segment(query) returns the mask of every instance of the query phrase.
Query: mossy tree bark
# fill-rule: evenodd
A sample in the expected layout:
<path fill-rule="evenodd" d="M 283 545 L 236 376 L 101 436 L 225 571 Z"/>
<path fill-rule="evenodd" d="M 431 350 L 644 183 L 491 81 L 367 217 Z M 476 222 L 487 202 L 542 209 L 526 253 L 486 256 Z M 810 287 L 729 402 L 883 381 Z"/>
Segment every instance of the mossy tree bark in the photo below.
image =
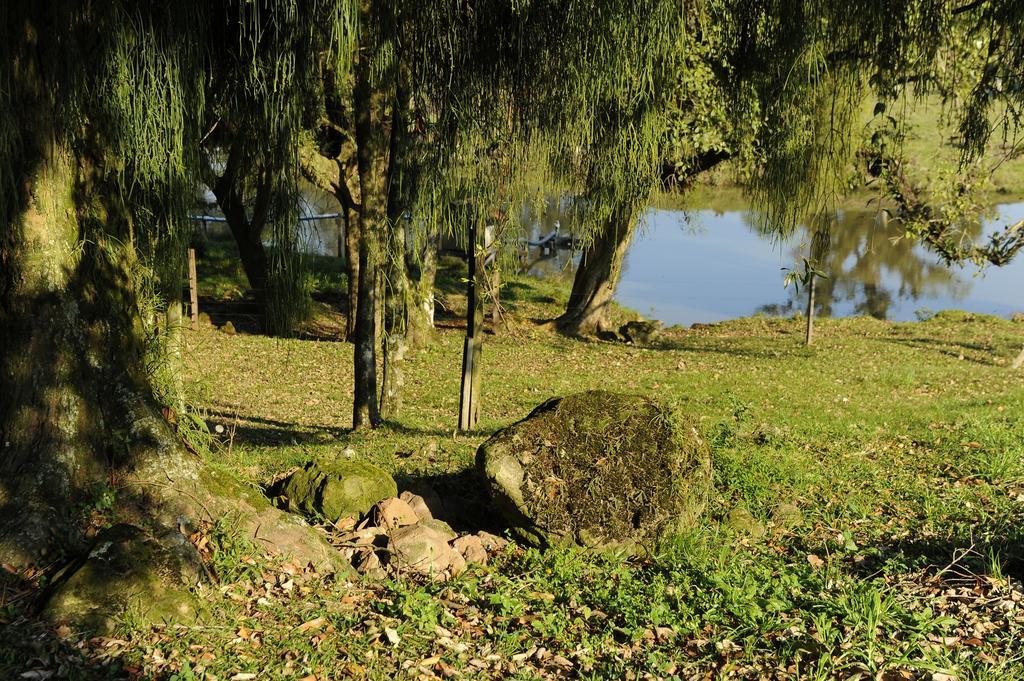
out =
<path fill-rule="evenodd" d="M 379 74 L 373 72 L 370 55 L 375 53 L 372 30 L 364 33 L 359 57 L 355 65 L 355 85 L 353 95 L 360 194 L 359 229 L 359 263 L 358 296 L 354 345 L 354 379 L 353 428 L 357 430 L 375 427 L 380 421 L 377 387 L 377 279 L 381 253 L 380 236 L 386 233 L 388 214 L 387 206 L 388 192 L 387 188 L 390 133 L 390 107 L 393 101 L 388 86 L 393 77 L 390 68 Z M 374 3 L 366 0 L 361 9 L 362 14 L 373 16 Z"/>
<path fill-rule="evenodd" d="M 358 307 L 359 257 L 360 232 L 359 227 L 359 217 L 357 208 L 353 205 L 352 207 L 344 207 L 345 217 L 345 237 L 344 241 L 347 283 L 348 314 L 346 320 L 346 340 L 354 343 L 356 327 L 356 312 Z"/>
<path fill-rule="evenodd" d="M 227 514 L 237 514 L 239 531 L 272 550 L 334 568 L 340 564 L 329 546 L 310 529 L 271 507 L 260 494 L 211 469 L 182 446 L 160 412 L 144 370 L 144 330 L 134 286 L 135 251 L 130 244 L 128 221 L 101 197 L 113 195 L 94 165 L 49 140 L 26 173 L 23 202 L 12 223 L 4 226 L 3 263 L 0 273 L 0 453 L 0 561 L 17 566 L 55 563 L 80 555 L 89 548 L 88 531 L 96 529 L 90 511 L 102 496 L 119 523 L 128 524 L 187 559 L 198 561 L 198 556 L 184 535 Z"/>
<path fill-rule="evenodd" d="M 623 262 L 635 229 L 636 217 L 631 210 L 620 209 L 615 211 L 584 252 L 577 270 L 566 311 L 557 320 L 558 327 L 565 333 L 576 335 L 604 330 L 607 325 L 607 311 L 619 279 Z"/>
<path fill-rule="evenodd" d="M 411 75 L 400 40 L 387 38 L 399 19 L 381 3 L 365 0 L 360 9 L 364 16 L 377 16 L 376 29 L 363 32 L 359 58 L 356 64 L 353 103 L 360 200 L 359 208 L 360 270 L 355 340 L 355 394 L 352 425 L 356 429 L 377 426 L 381 416 L 396 417 L 401 405 L 402 361 L 408 346 L 408 330 L 414 327 L 417 342 L 424 339 L 431 315 L 421 301 L 428 294 L 432 302 L 433 256 L 413 254 L 417 264 L 415 286 L 410 288 L 410 242 L 406 217 L 410 205 L 414 171 L 408 155 L 416 134 L 409 119 L 414 106 L 410 95 Z M 376 339 L 382 341 L 382 377 L 380 398 L 376 395 Z M 384 68 L 376 70 L 374 56 L 388 53 Z"/>
<path fill-rule="evenodd" d="M 406 234 L 406 266 L 408 278 L 407 315 L 407 342 L 410 349 L 426 347 L 433 340 L 435 300 L 434 291 L 437 269 L 437 233 L 429 228 L 414 234 Z"/>
<path fill-rule="evenodd" d="M 401 408 L 403 377 L 403 361 L 407 348 L 409 285 L 406 265 L 407 247 L 405 209 L 406 156 L 409 143 L 407 127 L 410 102 L 401 63 L 402 54 L 400 50 L 395 57 L 399 64 L 396 71 L 392 105 L 388 172 L 387 219 L 385 225 L 385 240 L 383 278 L 384 287 L 382 384 L 380 406 L 382 418 L 389 419 L 396 417 Z"/>

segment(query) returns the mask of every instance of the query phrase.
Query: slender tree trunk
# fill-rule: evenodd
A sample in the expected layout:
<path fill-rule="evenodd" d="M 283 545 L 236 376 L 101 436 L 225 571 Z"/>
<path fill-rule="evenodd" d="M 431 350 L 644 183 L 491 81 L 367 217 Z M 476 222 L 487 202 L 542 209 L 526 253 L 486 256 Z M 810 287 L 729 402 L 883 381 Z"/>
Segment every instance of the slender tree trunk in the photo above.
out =
<path fill-rule="evenodd" d="M 813 335 L 815 303 L 815 299 L 816 277 L 812 275 L 808 287 L 808 292 L 807 313 L 805 337 L 805 345 L 810 346 L 813 340 Z"/>
<path fill-rule="evenodd" d="M 384 259 L 383 374 L 382 380 L 381 411 L 383 418 L 392 419 L 398 415 L 401 407 L 404 356 L 407 350 L 408 306 L 409 291 L 407 270 L 406 207 L 407 188 L 404 183 L 410 181 L 407 175 L 408 121 L 409 98 L 406 87 L 406 76 L 399 53 L 395 58 L 400 63 L 396 71 L 389 152 L 386 239 Z"/>
<path fill-rule="evenodd" d="M 245 274 L 250 287 L 260 300 L 264 300 L 268 279 L 268 260 L 265 247 L 262 241 L 262 229 L 255 228 L 247 221 L 240 224 L 229 219 L 228 223 L 236 242 Z"/>
<path fill-rule="evenodd" d="M 388 240 L 385 257 L 383 345 L 381 412 L 383 418 L 392 419 L 397 416 L 401 407 L 401 389 L 404 381 L 402 364 L 407 347 L 406 340 L 406 306 L 408 291 L 404 261 L 405 252 L 403 226 L 399 224 L 393 224 L 388 227 Z"/>
<path fill-rule="evenodd" d="M 359 283 L 354 355 L 354 383 L 353 428 L 357 430 L 375 427 L 379 422 L 376 364 L 377 312 L 377 271 L 380 260 L 380 235 L 385 234 L 387 220 L 389 135 L 388 108 L 392 101 L 388 88 L 389 73 L 373 74 L 370 55 L 376 53 L 376 45 L 364 45 L 356 65 L 356 81 L 353 94 L 360 193 L 359 232 Z M 361 15 L 373 8 L 364 7 Z"/>
<path fill-rule="evenodd" d="M 346 322 L 346 339 L 350 342 L 355 342 L 360 270 L 360 246 L 359 216 L 357 210 L 345 208 L 345 239 L 344 243 L 348 286 L 348 314 Z"/>
<path fill-rule="evenodd" d="M 376 267 L 367 244 L 361 239 L 359 258 L 358 298 L 356 312 L 356 323 L 354 343 L 354 368 L 355 372 L 353 422 L 353 429 L 359 429 L 375 427 L 379 421 L 377 396 L 376 361 L 376 310 L 377 306 Z"/>
<path fill-rule="evenodd" d="M 621 272 L 623 262 L 635 229 L 636 215 L 624 209 L 616 212 L 584 252 L 575 276 L 573 285 L 566 311 L 557 321 L 560 329 L 568 334 L 583 334 L 604 330 L 607 324 L 607 309 L 614 294 Z"/>
<path fill-rule="evenodd" d="M 268 281 L 269 263 L 262 239 L 266 218 L 266 208 L 269 200 L 270 188 L 267 182 L 259 182 L 253 217 L 249 216 L 246 209 L 243 185 L 244 174 L 248 169 L 244 168 L 245 160 L 241 144 L 236 142 L 231 145 L 222 174 L 218 177 L 208 163 L 205 171 L 206 181 L 214 195 L 237 245 L 242 263 L 250 288 L 254 290 L 260 300 L 265 300 L 265 293 Z"/>
<path fill-rule="evenodd" d="M 435 307 L 434 288 L 437 270 L 437 233 L 427 230 L 413 235 L 411 226 L 407 233 L 406 265 L 408 280 L 407 313 L 407 342 L 410 349 L 426 347 L 431 341 L 434 333 L 434 313 Z"/>

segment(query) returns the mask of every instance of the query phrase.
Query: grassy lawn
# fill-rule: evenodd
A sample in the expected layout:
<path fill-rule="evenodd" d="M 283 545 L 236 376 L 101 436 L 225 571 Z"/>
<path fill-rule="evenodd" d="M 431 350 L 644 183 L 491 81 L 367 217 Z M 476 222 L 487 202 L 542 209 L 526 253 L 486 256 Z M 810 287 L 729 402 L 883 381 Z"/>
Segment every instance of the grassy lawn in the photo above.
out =
<path fill-rule="evenodd" d="M 497 560 L 442 585 L 407 579 L 379 583 L 318 575 L 302 567 L 266 560 L 232 533 L 230 518 L 210 529 L 218 582 L 202 591 L 210 613 L 200 626 L 141 630 L 127 617 L 117 637 L 79 641 L 64 631 L 0 647 L 0 667 L 22 673 L 30 656 L 61 665 L 69 678 L 263 679 L 414 678 L 733 678 L 1024 679 L 1024 536 L 1024 374 L 1006 368 L 1024 341 L 1024 324 L 978 315 L 945 312 L 926 322 L 899 324 L 866 318 L 820 321 L 816 347 L 803 348 L 799 319 L 748 318 L 696 330 L 672 329 L 652 348 L 567 339 L 533 320 L 554 317 L 566 292 L 559 286 L 523 278 L 508 285 L 509 327 L 486 339 L 483 417 L 478 434 L 455 435 L 462 332 L 442 329 L 433 344 L 408 356 L 404 413 L 373 434 L 350 436 L 351 344 L 224 334 L 212 329 L 187 333 L 187 373 L 193 400 L 212 423 L 225 427 L 211 453 L 213 464 L 237 471 L 256 486 L 312 457 L 348 449 L 395 472 L 400 481 L 426 480 L 462 509 L 462 529 L 493 526 L 472 474 L 474 449 L 494 430 L 521 418 L 546 397 L 599 387 L 655 395 L 695 416 L 713 447 L 716 491 L 699 529 L 646 556 L 597 555 L 563 548 L 540 553 L 512 546 Z M 749 512 L 757 524 L 734 522 L 738 508 Z"/>

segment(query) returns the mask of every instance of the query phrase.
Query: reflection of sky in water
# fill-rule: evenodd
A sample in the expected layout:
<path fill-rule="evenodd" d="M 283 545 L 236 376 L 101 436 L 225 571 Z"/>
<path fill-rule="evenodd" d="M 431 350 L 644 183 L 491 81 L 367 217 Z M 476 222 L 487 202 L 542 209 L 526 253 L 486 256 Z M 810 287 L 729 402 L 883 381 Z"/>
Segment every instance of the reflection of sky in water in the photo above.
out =
<path fill-rule="evenodd" d="M 737 212 L 694 211 L 688 223 L 679 211 L 650 210 L 646 226 L 630 248 L 616 298 L 621 304 L 668 323 L 713 322 L 759 312 L 786 314 L 805 309 L 805 297 L 783 288 L 784 267 L 792 267 L 799 261 L 800 245 L 810 240 L 803 231 L 784 244 L 773 244 L 758 235 L 750 225 L 749 213 Z M 1004 268 L 989 268 L 977 277 L 973 265 L 948 271 L 932 253 L 904 242 L 892 245 L 889 232 L 868 213 L 851 213 L 841 217 L 833 232 L 827 280 L 818 280 L 819 311 L 838 316 L 868 313 L 900 321 L 915 319 L 915 311 L 953 308 L 1002 315 L 1024 310 L 1024 256 Z M 992 228 L 1024 218 L 1024 203 L 1002 206 L 999 215 L 985 224 Z"/>
<path fill-rule="evenodd" d="M 761 312 L 786 315 L 805 310 L 805 293 L 783 288 L 784 267 L 795 267 L 810 240 L 804 229 L 787 242 L 780 245 L 758 235 L 749 212 L 680 211 L 650 210 L 628 253 L 616 297 L 621 304 L 669 324 L 709 323 Z M 905 242 L 891 244 L 891 232 L 877 222 L 875 213 L 851 211 L 840 215 L 833 226 L 826 280 L 817 280 L 818 313 L 839 316 L 870 314 L 898 321 L 914 320 L 917 311 L 953 308 L 1005 316 L 1024 309 L 1024 253 L 1005 268 L 990 267 L 976 277 L 974 266 L 950 269 L 942 265 L 934 254 Z M 302 236 L 309 251 L 335 256 L 340 245 L 340 219 L 304 223 Z M 577 257 L 560 248 L 552 258 L 539 258 L 538 249 L 532 248 L 528 262 L 531 275 L 570 278 Z M 571 232 L 571 217 L 555 209 L 537 218 L 524 214 L 524 221 L 531 222 L 530 238 L 535 239 L 558 228 L 562 235 Z M 1024 218 L 1024 203 L 1000 206 L 999 215 L 985 222 L 990 230 Z M 337 211 L 332 197 L 307 194 L 303 215 Z"/>

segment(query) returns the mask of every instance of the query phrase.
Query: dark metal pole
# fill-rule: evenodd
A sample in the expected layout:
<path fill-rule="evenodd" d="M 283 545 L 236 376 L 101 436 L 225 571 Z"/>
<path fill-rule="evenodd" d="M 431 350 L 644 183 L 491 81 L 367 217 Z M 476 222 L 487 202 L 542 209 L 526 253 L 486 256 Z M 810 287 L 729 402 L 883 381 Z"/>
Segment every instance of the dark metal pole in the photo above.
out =
<path fill-rule="evenodd" d="M 469 225 L 467 251 L 468 265 L 467 300 L 467 332 L 465 340 L 461 382 L 459 417 L 459 430 L 465 432 L 475 428 L 479 417 L 479 369 L 482 348 L 476 342 L 477 293 L 476 289 L 477 257 L 476 251 L 477 239 L 477 231 L 475 220 Z"/>

